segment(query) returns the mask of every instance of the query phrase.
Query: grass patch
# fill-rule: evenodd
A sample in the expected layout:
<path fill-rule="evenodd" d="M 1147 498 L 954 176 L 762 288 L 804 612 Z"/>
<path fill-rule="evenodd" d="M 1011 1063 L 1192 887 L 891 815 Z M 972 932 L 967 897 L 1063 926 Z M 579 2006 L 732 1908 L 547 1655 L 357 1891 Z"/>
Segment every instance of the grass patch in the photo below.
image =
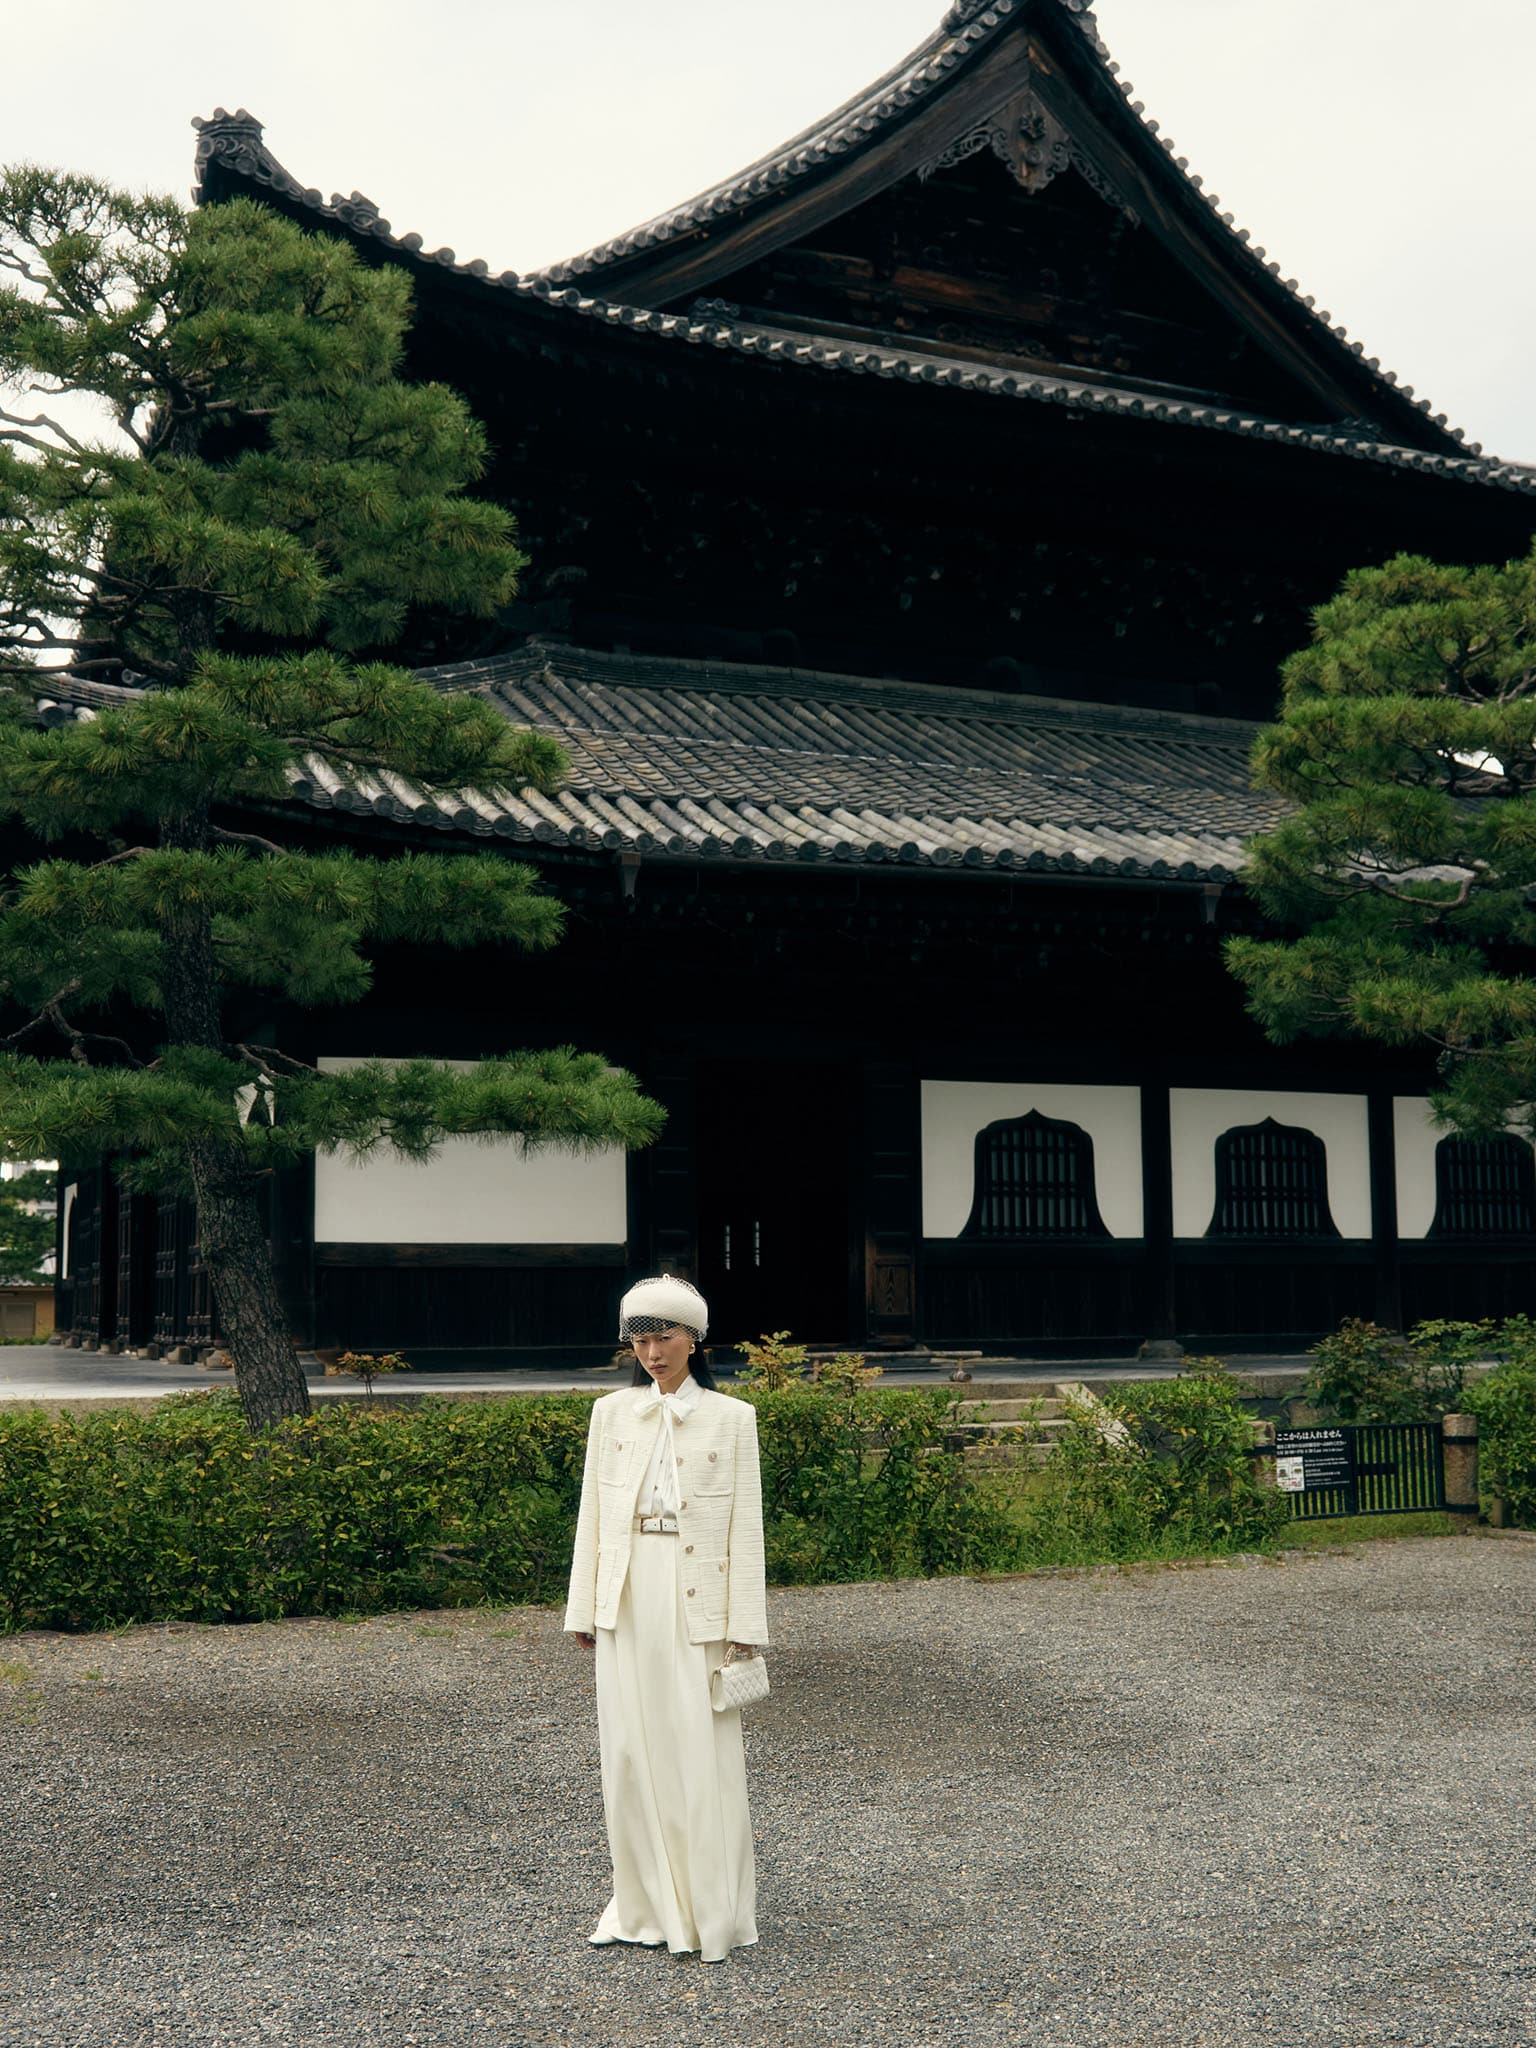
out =
<path fill-rule="evenodd" d="M 1343 1543 L 1360 1543 L 1368 1541 L 1451 1536 L 1458 1534 L 1458 1524 L 1467 1518 L 1440 1511 L 1413 1512 L 1292 1521 L 1277 1540 L 1275 1547 L 1283 1549 L 1327 1548 Z"/>

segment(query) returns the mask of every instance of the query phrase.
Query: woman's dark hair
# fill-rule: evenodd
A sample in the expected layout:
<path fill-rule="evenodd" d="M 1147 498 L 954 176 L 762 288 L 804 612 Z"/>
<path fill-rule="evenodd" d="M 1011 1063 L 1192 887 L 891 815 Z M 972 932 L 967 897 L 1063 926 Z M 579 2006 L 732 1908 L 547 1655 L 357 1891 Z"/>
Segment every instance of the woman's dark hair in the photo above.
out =
<path fill-rule="evenodd" d="M 709 1354 L 707 1347 L 699 1346 L 689 1359 L 689 1371 L 698 1384 L 705 1388 L 718 1390 L 716 1379 L 708 1362 Z M 633 1371 L 631 1384 L 636 1387 L 652 1385 L 651 1376 L 636 1358 Z"/>

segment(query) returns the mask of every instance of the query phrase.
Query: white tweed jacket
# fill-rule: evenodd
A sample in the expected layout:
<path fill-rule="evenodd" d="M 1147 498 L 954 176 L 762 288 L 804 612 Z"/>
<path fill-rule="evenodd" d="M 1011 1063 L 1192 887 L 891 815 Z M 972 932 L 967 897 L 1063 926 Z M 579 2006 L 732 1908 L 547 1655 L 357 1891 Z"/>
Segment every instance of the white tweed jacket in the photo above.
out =
<path fill-rule="evenodd" d="M 767 1645 L 765 1567 L 756 1413 L 750 1403 L 706 1388 L 692 1414 L 674 1425 L 679 1477 L 678 1535 L 638 1539 L 678 1544 L 689 1641 L 699 1644 L 720 1639 Z M 665 1419 L 659 1408 L 641 1419 L 634 1410 L 649 1389 L 629 1387 L 601 1397 L 593 1404 L 564 1625 L 565 1630 L 591 1633 L 595 1627 L 613 1627 L 628 1566 L 639 1490 Z"/>

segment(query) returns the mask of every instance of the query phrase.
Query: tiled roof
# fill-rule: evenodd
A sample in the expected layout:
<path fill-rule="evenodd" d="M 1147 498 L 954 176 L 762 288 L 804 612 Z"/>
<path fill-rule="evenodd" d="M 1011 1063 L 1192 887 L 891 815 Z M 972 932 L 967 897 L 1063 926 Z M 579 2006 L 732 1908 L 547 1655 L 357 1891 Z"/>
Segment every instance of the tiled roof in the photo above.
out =
<path fill-rule="evenodd" d="M 588 651 L 534 643 L 512 656 L 434 672 L 440 686 L 486 690 L 514 719 L 558 736 L 570 759 L 570 780 L 556 801 L 517 823 L 539 837 L 714 858 L 898 863 L 1230 879 L 1242 858 L 1242 838 L 1283 814 L 1278 801 L 1251 792 L 1246 761 L 1255 729 L 1245 723 L 1005 697 L 986 692 Z"/>
<path fill-rule="evenodd" d="M 857 151 L 886 128 L 905 118 L 987 43 L 1010 18 L 1024 12 L 1029 0 L 971 0 L 951 7 L 937 31 L 892 70 L 806 130 L 746 168 L 674 209 L 536 275 L 544 282 L 563 282 L 589 275 L 626 258 L 731 215 L 824 169 L 831 162 Z M 1103 50 L 1088 0 L 1055 0 L 1067 15 L 1074 17 L 1102 54 Z"/>
<path fill-rule="evenodd" d="M 513 720 L 557 737 L 569 757 L 570 777 L 555 797 L 512 791 L 429 794 L 402 777 L 343 772 L 313 755 L 295 781 L 295 794 L 315 807 L 532 845 L 738 863 L 806 861 L 1224 882 L 1234 879 L 1246 838 L 1285 815 L 1282 801 L 1249 788 L 1248 753 L 1256 727 L 1244 722 L 787 670 L 610 654 L 533 641 L 504 656 L 423 672 L 438 689 L 485 694 Z M 137 692 L 85 684 L 62 687 L 41 712 L 47 723 L 130 700 Z"/>
<path fill-rule="evenodd" d="M 713 310 L 677 314 L 612 302 L 560 279 L 583 267 L 577 263 L 526 277 L 506 269 L 494 277 L 483 259 L 460 262 L 451 248 L 427 250 L 420 234 L 397 235 L 372 201 L 358 192 L 325 200 L 317 188 L 304 188 L 266 147 L 261 123 L 243 109 L 231 115 L 222 108 L 198 122 L 198 192 L 214 165 L 414 263 L 454 272 L 512 302 L 535 303 L 585 322 L 798 369 L 853 374 L 1063 407 L 1069 411 L 1172 423 L 1529 494 L 1536 493 L 1536 467 L 1489 457 L 1436 414 L 1432 423 L 1448 437 L 1444 453 L 1373 436 L 1353 422 L 1298 424 L 1236 407 L 1196 403 L 1062 376 L 1023 374 L 931 352 L 780 329 Z M 1428 418 L 1430 408 L 1372 359 L 1363 366 Z M 998 0 L 969 25 L 981 31 L 1026 0 Z M 1336 328 L 1327 331 L 1357 359 L 1364 349 Z M 1262 263 L 1263 250 L 1243 251 L 1244 259 L 1279 276 L 1278 265 Z"/>
<path fill-rule="evenodd" d="M 670 314 L 606 303 L 572 287 L 549 292 L 553 301 L 604 324 L 662 335 L 787 365 L 851 373 L 1056 405 L 1070 410 L 1181 424 L 1465 481 L 1482 482 L 1536 495 L 1536 467 L 1475 454 L 1440 453 L 1381 440 L 1358 428 L 1326 424 L 1298 425 L 1237 407 L 1190 402 L 1060 376 L 1023 374 L 924 351 L 827 338 L 730 319 Z"/>

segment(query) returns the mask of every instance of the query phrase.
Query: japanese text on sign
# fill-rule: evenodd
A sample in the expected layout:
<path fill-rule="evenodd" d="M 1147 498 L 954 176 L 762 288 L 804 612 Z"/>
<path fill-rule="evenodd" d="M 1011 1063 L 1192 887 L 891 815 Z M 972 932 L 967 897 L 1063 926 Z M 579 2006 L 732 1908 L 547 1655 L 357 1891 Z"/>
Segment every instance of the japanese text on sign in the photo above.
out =
<path fill-rule="evenodd" d="M 1355 1480 L 1355 1462 L 1353 1441 L 1343 1428 L 1276 1430 L 1275 1439 L 1277 1489 L 1292 1492 L 1351 1487 Z"/>

